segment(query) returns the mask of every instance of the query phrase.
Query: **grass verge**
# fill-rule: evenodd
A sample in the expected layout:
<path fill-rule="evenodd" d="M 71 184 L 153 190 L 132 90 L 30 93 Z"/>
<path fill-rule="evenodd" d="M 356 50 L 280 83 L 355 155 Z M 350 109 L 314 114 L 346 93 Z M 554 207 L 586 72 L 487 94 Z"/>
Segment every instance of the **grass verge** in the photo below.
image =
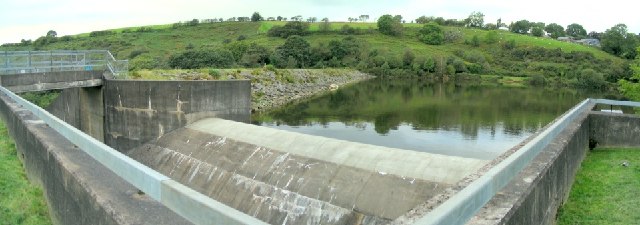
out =
<path fill-rule="evenodd" d="M 27 180 L 21 161 L 18 159 L 14 142 L 10 137 L 8 133 L 7 128 L 3 121 L 0 121 L 0 217 L 0 225 L 15 225 L 19 224 L 28 225 L 37 225 L 52 224 L 49 215 L 42 191 L 40 188 L 33 185 Z"/>
<path fill-rule="evenodd" d="M 640 149 L 603 149 L 592 150 L 581 165 L 572 188 L 568 201 L 559 209 L 557 223 L 561 225 L 576 224 L 586 225 L 591 224 L 637 224 L 640 219 L 640 208 L 636 207 L 640 204 Z M 628 162 L 628 166 L 623 166 L 622 162 Z"/>

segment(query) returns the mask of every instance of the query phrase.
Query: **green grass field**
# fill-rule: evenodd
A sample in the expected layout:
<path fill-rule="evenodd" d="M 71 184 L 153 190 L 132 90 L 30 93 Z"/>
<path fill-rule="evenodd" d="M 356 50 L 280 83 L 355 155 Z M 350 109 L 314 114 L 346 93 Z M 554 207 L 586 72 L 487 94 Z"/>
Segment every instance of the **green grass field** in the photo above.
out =
<path fill-rule="evenodd" d="M 559 210 L 557 222 L 560 225 L 569 225 L 578 224 L 582 225 L 619 224 L 638 224 L 640 220 L 640 169 L 640 149 L 595 149 L 589 153 L 582 163 L 575 180 L 568 201 Z M 622 166 L 622 162 L 628 162 L 629 166 Z"/>
<path fill-rule="evenodd" d="M 27 225 L 45 225 L 51 223 L 42 190 L 28 182 L 23 167 L 17 156 L 16 150 L 14 142 L 9 135 L 6 126 L 3 121 L 0 121 L 0 172 L 0 210 L 0 225 L 16 225 L 20 224 Z"/>
<path fill-rule="evenodd" d="M 225 40 L 234 42 L 241 36 L 246 37 L 246 42 L 252 42 L 274 48 L 284 43 L 284 38 L 268 37 L 265 33 L 275 25 L 283 25 L 287 22 L 277 21 L 263 21 L 261 22 L 238 22 L 206 23 L 195 26 L 185 26 L 174 29 L 171 24 L 144 26 L 152 28 L 150 32 L 136 33 L 123 33 L 124 30 L 134 31 L 140 27 L 132 27 L 113 29 L 114 34 L 96 37 L 89 37 L 88 33 L 74 35 L 74 40 L 70 41 L 53 43 L 44 47 L 45 50 L 54 49 L 109 49 L 119 59 L 127 59 L 132 51 L 140 50 L 147 51 L 152 56 L 166 59 L 173 53 L 185 50 L 188 45 L 192 45 L 196 49 L 213 49 L 224 46 Z M 405 34 L 400 37 L 395 37 L 379 34 L 376 23 L 349 22 L 331 22 L 331 29 L 337 31 L 345 24 L 357 29 L 363 30 L 363 34 L 354 36 L 369 43 L 369 48 L 387 51 L 395 55 L 400 55 L 407 49 L 411 49 L 418 55 L 449 55 L 456 51 L 467 51 L 470 46 L 464 44 L 464 39 L 471 39 L 475 34 L 482 40 L 488 31 L 479 29 L 472 29 L 457 27 L 444 27 L 445 30 L 458 30 L 464 34 L 464 38 L 454 43 L 436 46 L 424 44 L 417 40 L 417 32 L 422 25 L 413 23 L 404 24 Z M 501 42 L 514 39 L 517 45 L 528 46 L 538 46 L 551 49 L 559 48 L 566 52 L 575 51 L 585 51 L 593 53 L 597 57 L 606 58 L 616 61 L 620 59 L 594 48 L 572 43 L 561 42 L 550 38 L 540 38 L 498 30 L 498 44 L 483 44 L 476 48 L 486 54 L 488 49 L 494 48 Z M 305 37 L 312 45 L 346 37 L 337 33 L 321 33 L 317 32 L 320 22 L 310 24 L 311 35 Z M 3 50 L 15 50 L 11 47 L 7 47 Z"/>

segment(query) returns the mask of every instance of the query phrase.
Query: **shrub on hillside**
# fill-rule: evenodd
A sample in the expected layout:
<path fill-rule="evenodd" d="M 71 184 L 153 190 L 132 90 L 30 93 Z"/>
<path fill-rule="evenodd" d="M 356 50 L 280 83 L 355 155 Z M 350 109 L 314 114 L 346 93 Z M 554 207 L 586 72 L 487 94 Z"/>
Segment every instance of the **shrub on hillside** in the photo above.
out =
<path fill-rule="evenodd" d="M 590 69 L 583 69 L 580 73 L 576 80 L 578 80 L 577 85 L 582 88 L 591 89 L 601 90 L 602 89 L 606 86 L 606 82 L 602 74 L 595 71 L 596 70 Z"/>
<path fill-rule="evenodd" d="M 299 21 L 291 21 L 282 26 L 275 26 L 270 29 L 267 33 L 268 36 L 287 38 L 290 36 L 296 35 L 303 36 L 308 34 L 309 32 L 309 25 L 310 24 Z"/>
<path fill-rule="evenodd" d="M 422 27 L 419 32 L 418 39 L 422 42 L 431 45 L 440 45 L 444 43 L 445 39 L 445 33 L 439 25 L 438 25 L 434 22 L 430 22 Z"/>
<path fill-rule="evenodd" d="M 170 57 L 169 62 L 169 66 L 173 68 L 189 69 L 204 68 L 209 67 L 226 68 L 231 66 L 234 62 L 233 54 L 229 51 L 224 49 L 219 49 L 214 51 L 208 51 L 204 50 L 200 51 L 188 51 L 176 54 Z"/>

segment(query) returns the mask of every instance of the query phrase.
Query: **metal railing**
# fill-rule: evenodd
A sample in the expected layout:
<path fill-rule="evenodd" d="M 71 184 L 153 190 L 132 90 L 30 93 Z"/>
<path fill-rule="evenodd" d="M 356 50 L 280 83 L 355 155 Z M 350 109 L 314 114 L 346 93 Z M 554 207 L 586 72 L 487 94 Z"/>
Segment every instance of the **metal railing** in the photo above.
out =
<path fill-rule="evenodd" d="M 74 51 L 60 50 L 54 51 L 8 51 L 0 52 L 0 75 L 45 72 L 68 71 L 79 71 L 102 70 L 107 70 L 115 76 L 119 78 L 126 77 L 128 73 L 128 60 L 116 60 L 110 52 L 106 50 L 80 50 Z"/>
<path fill-rule="evenodd" d="M 454 225 L 466 223 L 471 218 L 488 202 L 492 199 L 498 191 L 504 187 L 519 173 L 561 132 L 583 112 L 596 104 L 601 104 L 625 106 L 640 107 L 640 102 L 617 101 L 602 99 L 586 99 L 573 108 L 517 151 L 499 163 L 484 174 L 447 200 L 425 215 L 417 220 L 415 224 L 427 225 L 440 224 L 450 224 Z"/>
<path fill-rule="evenodd" d="M 8 96 L 15 102 L 31 112 L 42 120 L 50 127 L 63 136 L 90 156 L 120 177 L 178 214 L 195 224 L 255 224 L 260 225 L 266 223 L 221 203 L 173 180 L 115 150 L 54 116 L 45 110 L 18 96 L 0 85 L 0 92 Z"/>

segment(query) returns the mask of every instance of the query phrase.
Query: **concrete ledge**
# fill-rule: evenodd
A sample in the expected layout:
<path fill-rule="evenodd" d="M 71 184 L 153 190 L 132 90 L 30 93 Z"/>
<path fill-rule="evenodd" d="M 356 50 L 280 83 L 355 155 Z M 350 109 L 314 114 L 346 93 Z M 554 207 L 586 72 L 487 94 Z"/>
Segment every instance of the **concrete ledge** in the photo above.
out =
<path fill-rule="evenodd" d="M 6 88 L 15 93 L 20 93 L 38 91 L 55 90 L 71 88 L 78 87 L 92 87 L 101 86 L 103 83 L 101 79 L 94 79 L 90 80 L 72 81 L 67 82 L 45 83 L 40 83 L 25 85 L 10 86 Z"/>
<path fill-rule="evenodd" d="M 110 171 L 45 124 L 31 113 L 13 102 L 8 96 L 0 93 L 0 113 L 16 143 L 18 153 L 23 162 L 28 176 L 31 181 L 43 187 L 45 195 L 54 223 L 59 224 L 191 224 L 156 201 L 143 194 L 139 194 L 137 189 Z"/>
<path fill-rule="evenodd" d="M 596 111 L 590 113 L 590 139 L 595 140 L 598 146 L 605 147 L 640 147 L 640 116 L 631 114 L 616 114 L 604 112 L 594 112 Z"/>
<path fill-rule="evenodd" d="M 20 92 L 42 90 L 61 89 L 66 87 L 65 84 L 74 85 L 79 87 L 92 85 L 97 86 L 101 85 L 102 75 L 103 77 L 103 71 L 64 71 L 60 72 L 47 72 L 23 74 L 1 75 L 0 84 L 10 90 L 16 92 Z"/>

